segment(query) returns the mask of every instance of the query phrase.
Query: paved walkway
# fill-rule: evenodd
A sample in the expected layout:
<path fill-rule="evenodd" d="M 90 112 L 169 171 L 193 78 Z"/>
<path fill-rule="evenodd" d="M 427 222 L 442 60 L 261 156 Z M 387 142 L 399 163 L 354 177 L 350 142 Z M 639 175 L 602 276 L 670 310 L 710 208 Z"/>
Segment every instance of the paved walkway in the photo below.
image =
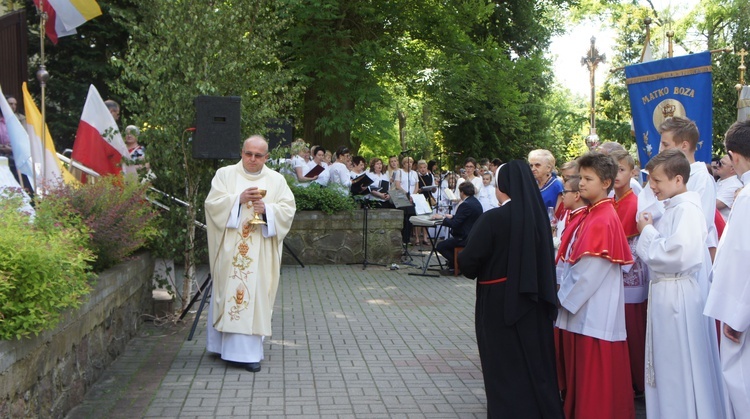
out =
<path fill-rule="evenodd" d="M 113 363 L 88 393 L 84 402 L 68 414 L 68 418 L 227 418 L 231 417 L 368 418 L 461 418 L 486 417 L 485 399 L 473 323 L 475 283 L 463 277 L 423 277 L 407 275 L 419 271 L 404 265 L 398 270 L 371 267 L 330 265 L 309 267 L 284 266 L 273 320 L 274 336 L 265 344 L 265 357 L 261 372 L 253 374 L 205 352 L 205 312 L 193 341 L 186 340 L 192 320 L 189 315 L 185 323 L 158 326 L 147 322 L 141 336 L 131 341 L 125 353 Z M 645 417 L 642 400 L 637 405 L 639 419 Z"/>

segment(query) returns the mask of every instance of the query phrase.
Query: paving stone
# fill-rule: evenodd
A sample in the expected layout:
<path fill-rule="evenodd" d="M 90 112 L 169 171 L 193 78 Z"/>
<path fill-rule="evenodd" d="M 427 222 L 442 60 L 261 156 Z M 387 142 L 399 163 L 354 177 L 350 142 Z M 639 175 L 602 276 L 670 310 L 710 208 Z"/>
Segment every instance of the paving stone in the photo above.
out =
<path fill-rule="evenodd" d="M 116 406 L 129 405 L 129 417 L 164 418 L 251 417 L 326 418 L 480 418 L 486 416 L 486 403 L 474 329 L 474 282 L 451 277 L 425 278 L 406 275 L 417 270 L 405 266 L 396 271 L 372 267 L 330 265 L 309 267 L 284 266 L 273 318 L 273 336 L 265 341 L 265 358 L 262 371 L 254 375 L 205 352 L 205 309 L 192 341 L 186 340 L 195 313 L 188 315 L 183 323 L 152 326 L 151 335 L 133 339 L 126 350 L 88 394 L 86 400 L 75 410 L 82 415 L 73 417 L 117 417 Z M 637 403 L 639 419 L 645 417 L 642 399 Z M 153 360 L 158 360 L 160 368 L 154 367 Z"/>

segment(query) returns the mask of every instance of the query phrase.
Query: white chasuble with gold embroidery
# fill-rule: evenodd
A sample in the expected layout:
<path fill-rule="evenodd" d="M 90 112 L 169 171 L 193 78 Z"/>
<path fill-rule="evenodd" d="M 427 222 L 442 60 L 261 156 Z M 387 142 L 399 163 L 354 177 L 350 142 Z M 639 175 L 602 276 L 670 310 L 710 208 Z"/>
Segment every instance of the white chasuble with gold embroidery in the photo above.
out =
<path fill-rule="evenodd" d="M 212 181 L 211 190 L 205 202 L 210 269 L 213 281 L 213 326 L 218 332 L 251 335 L 270 336 L 272 311 L 278 288 L 283 241 L 291 226 L 296 208 L 293 195 L 282 175 L 265 166 L 258 174 L 248 174 L 240 163 L 219 169 Z M 265 205 L 267 226 L 249 224 L 255 215 L 250 203 L 240 205 L 239 195 L 250 186 L 266 190 L 266 196 L 262 199 Z"/>

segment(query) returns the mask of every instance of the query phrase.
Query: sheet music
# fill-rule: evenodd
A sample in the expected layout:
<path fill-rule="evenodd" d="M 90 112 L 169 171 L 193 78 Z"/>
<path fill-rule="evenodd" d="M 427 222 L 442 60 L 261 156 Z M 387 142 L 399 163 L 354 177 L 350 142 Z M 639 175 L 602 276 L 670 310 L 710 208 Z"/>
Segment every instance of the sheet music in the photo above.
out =
<path fill-rule="evenodd" d="M 418 215 L 427 214 L 432 214 L 432 207 L 428 204 L 424 195 L 418 194 L 414 194 L 416 195 L 412 195 L 412 199 L 415 206 L 415 211 Z"/>

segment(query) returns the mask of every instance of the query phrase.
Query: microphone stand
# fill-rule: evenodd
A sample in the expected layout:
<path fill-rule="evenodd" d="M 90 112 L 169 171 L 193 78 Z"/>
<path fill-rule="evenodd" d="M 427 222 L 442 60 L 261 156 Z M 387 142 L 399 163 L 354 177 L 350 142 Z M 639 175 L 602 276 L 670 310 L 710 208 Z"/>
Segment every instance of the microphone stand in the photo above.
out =
<path fill-rule="evenodd" d="M 379 266 L 385 266 L 387 265 L 369 262 L 368 257 L 368 221 L 369 201 L 365 198 L 356 199 L 359 197 L 355 197 L 355 200 L 361 201 L 361 206 L 363 210 L 362 233 L 363 240 L 362 244 L 363 254 L 363 258 L 362 262 L 354 262 L 346 264 L 348 265 L 353 265 L 361 263 L 362 265 L 362 269 L 365 270 L 368 265 Z"/>

